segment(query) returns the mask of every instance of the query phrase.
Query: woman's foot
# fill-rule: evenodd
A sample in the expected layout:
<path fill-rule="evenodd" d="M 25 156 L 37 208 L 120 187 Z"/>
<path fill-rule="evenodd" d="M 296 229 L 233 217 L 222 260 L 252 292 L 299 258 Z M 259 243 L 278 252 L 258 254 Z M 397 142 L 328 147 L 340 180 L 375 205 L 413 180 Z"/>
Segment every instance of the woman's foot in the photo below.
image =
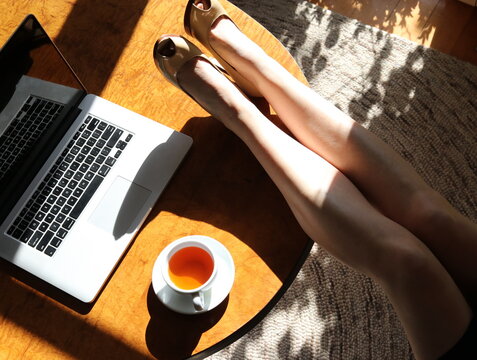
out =
<path fill-rule="evenodd" d="M 187 32 L 201 42 L 207 48 L 223 67 L 228 74 L 244 92 L 251 96 L 258 97 L 262 96 L 254 84 L 243 74 L 238 71 L 234 65 L 239 58 L 246 58 L 249 53 L 262 50 L 243 34 L 229 17 L 227 13 L 218 0 L 195 0 L 194 2 L 190 2 L 187 7 L 184 20 L 185 27 Z M 236 41 L 245 41 L 244 46 L 231 47 Z M 241 52 L 234 52 L 239 49 Z"/>
<path fill-rule="evenodd" d="M 236 86 L 220 72 L 207 61 L 201 58 L 194 58 L 184 64 L 177 74 L 177 79 L 181 87 L 194 98 L 194 100 L 213 116 L 220 121 L 227 127 L 240 136 L 244 130 L 244 123 L 241 122 L 247 120 L 246 114 L 257 110 Z"/>

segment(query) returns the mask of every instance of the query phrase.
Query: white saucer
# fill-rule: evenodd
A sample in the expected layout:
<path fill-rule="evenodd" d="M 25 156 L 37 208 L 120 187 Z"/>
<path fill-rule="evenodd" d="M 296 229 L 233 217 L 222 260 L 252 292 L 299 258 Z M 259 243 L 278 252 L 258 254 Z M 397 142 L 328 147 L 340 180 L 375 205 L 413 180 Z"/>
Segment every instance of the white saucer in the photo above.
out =
<path fill-rule="evenodd" d="M 209 290 L 204 293 L 205 306 L 204 310 L 199 311 L 194 308 L 191 295 L 181 294 L 175 291 L 168 286 L 162 276 L 159 265 L 160 259 L 164 256 L 164 252 L 161 252 L 154 265 L 152 275 L 152 283 L 155 294 L 165 306 L 174 311 L 184 314 L 196 314 L 205 312 L 211 310 L 220 304 L 228 295 L 233 285 L 235 274 L 235 266 L 231 255 L 224 245 L 216 240 L 209 237 L 198 235 L 194 235 L 190 237 L 198 238 L 211 248 L 217 256 L 217 272 Z"/>

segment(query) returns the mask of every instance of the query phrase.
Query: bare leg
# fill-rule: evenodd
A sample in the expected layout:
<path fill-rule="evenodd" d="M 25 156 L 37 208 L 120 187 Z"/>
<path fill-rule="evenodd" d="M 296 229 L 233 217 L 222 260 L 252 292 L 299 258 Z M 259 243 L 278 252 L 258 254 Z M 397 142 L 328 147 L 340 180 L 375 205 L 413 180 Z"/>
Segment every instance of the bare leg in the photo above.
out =
<path fill-rule="evenodd" d="M 461 337 L 471 317 L 471 311 L 461 293 L 447 272 L 425 245 L 406 229 L 384 216 L 371 205 L 351 181 L 332 165 L 315 153 L 284 133 L 266 118 L 221 74 L 201 59 L 187 63 L 179 73 L 179 82 L 200 104 L 241 138 L 257 158 L 281 191 L 301 225 L 309 236 L 338 259 L 377 280 L 385 289 L 399 316 L 407 333 L 416 356 L 421 359 L 433 359 L 445 352 Z"/>
<path fill-rule="evenodd" d="M 253 83 L 267 99 L 289 129 L 300 142 L 328 161 L 345 174 L 374 205 L 384 214 L 409 230 L 426 244 L 444 265 L 463 291 L 474 304 L 477 297 L 477 226 L 459 213 L 441 196 L 430 188 L 418 175 L 413 168 L 386 144 L 373 134 L 356 123 L 352 119 L 309 88 L 298 81 L 241 32 L 226 17 L 217 21 L 211 31 L 211 44 L 224 58 Z"/>

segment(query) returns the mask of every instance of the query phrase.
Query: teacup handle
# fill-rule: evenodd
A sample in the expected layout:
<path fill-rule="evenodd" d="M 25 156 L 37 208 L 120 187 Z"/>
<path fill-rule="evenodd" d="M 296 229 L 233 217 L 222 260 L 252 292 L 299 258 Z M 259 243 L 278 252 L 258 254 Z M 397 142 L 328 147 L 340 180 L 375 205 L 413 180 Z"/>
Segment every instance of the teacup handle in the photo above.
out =
<path fill-rule="evenodd" d="M 201 292 L 197 292 L 192 294 L 193 299 L 192 300 L 194 307 L 196 311 L 203 311 L 205 308 L 204 294 Z"/>

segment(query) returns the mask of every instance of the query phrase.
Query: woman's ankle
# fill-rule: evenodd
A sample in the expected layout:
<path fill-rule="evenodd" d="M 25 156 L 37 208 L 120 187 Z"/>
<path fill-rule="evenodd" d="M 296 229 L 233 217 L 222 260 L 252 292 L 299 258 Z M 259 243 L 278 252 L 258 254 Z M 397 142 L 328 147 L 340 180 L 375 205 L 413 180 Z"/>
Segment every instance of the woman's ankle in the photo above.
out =
<path fill-rule="evenodd" d="M 237 88 L 221 73 L 205 60 L 197 59 L 184 65 L 178 74 L 178 80 L 180 85 L 192 96 L 195 101 L 213 116 L 234 132 L 239 132 L 244 125 L 242 120 L 250 111 L 251 106 Z"/>

